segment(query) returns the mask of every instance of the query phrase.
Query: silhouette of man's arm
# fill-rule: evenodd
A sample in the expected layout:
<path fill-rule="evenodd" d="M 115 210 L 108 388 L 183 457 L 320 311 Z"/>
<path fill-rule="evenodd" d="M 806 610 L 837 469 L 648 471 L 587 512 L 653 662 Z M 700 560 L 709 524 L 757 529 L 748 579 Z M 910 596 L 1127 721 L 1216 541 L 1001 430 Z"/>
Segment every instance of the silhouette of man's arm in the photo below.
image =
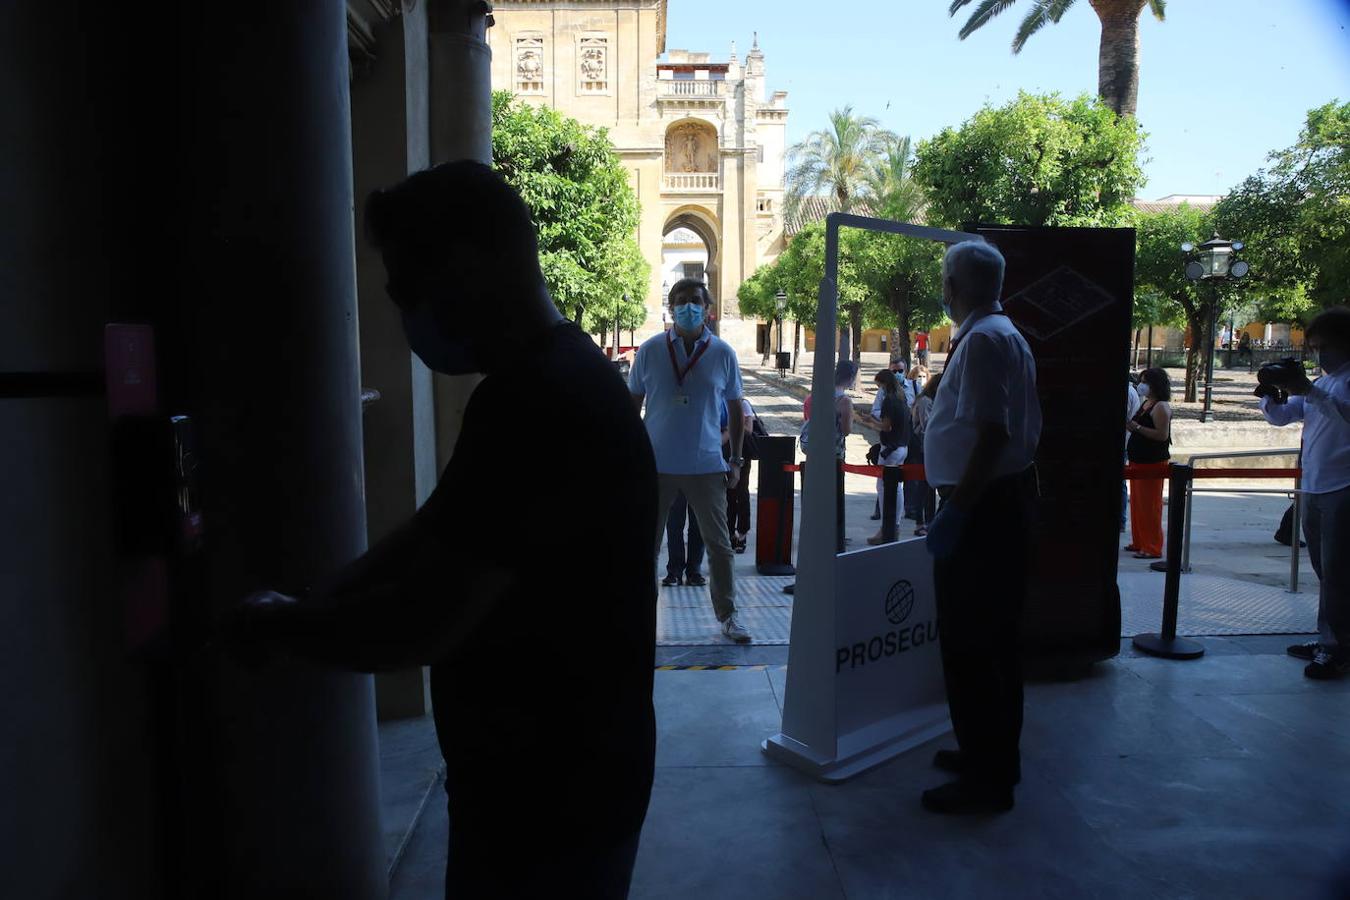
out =
<path fill-rule="evenodd" d="M 451 657 L 516 581 L 513 573 L 471 547 L 459 546 L 421 512 L 327 582 L 317 586 L 306 599 L 293 601 L 266 591 L 246 602 L 244 617 L 253 619 L 243 629 L 245 641 L 269 643 L 318 662 L 366 672 L 434 663 Z"/>

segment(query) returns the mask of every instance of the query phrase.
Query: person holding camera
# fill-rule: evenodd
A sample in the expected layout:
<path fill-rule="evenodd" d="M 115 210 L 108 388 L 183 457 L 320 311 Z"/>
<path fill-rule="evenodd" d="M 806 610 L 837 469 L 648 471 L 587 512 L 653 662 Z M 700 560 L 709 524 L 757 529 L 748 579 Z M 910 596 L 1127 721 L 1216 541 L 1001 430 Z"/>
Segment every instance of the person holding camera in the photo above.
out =
<path fill-rule="evenodd" d="M 1126 427 L 1128 432 L 1127 455 L 1129 462 L 1137 464 L 1153 464 L 1165 462 L 1170 458 L 1170 380 L 1162 368 L 1150 368 L 1141 373 L 1139 392 L 1143 401 L 1134 417 L 1128 421 Z M 1162 524 L 1163 478 L 1132 480 L 1130 487 L 1130 505 L 1131 542 L 1125 549 L 1135 549 L 1134 557 L 1138 559 L 1159 559 L 1163 556 L 1164 536 Z"/>
<path fill-rule="evenodd" d="M 1302 420 L 1302 523 L 1312 564 L 1320 582 L 1316 640 L 1288 647 L 1289 655 L 1308 661 L 1304 676 L 1321 680 L 1340 679 L 1350 672 L 1350 549 L 1350 307 L 1338 305 L 1319 314 L 1305 332 L 1309 349 L 1317 355 L 1324 376 L 1310 382 L 1300 362 L 1291 359 L 1265 365 L 1258 372 L 1260 408 L 1267 421 L 1278 427 Z"/>

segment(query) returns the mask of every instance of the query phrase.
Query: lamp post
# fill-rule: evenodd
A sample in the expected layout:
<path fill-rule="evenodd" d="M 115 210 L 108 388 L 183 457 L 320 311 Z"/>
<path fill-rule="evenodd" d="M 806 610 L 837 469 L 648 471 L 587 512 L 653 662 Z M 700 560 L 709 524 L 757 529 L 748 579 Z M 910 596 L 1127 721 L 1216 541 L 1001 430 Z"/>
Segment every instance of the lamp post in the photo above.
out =
<path fill-rule="evenodd" d="M 617 361 L 619 357 L 620 351 L 621 336 L 620 329 L 620 314 L 622 310 L 630 301 L 630 297 L 626 292 L 622 298 L 622 306 L 616 309 L 616 313 L 614 327 L 614 354 L 613 358 Z"/>
<path fill-rule="evenodd" d="M 1200 420 L 1204 424 L 1212 419 L 1212 388 L 1218 309 L 1218 288 L 1220 282 L 1240 280 L 1249 273 L 1250 267 L 1246 261 L 1236 259 L 1234 255 L 1245 248 L 1243 242 L 1222 239 L 1215 230 L 1211 239 L 1197 246 L 1189 242 L 1182 244 L 1180 249 L 1188 258 L 1185 267 L 1186 277 L 1191 280 L 1208 282 L 1210 286 L 1210 309 L 1206 329 L 1204 402 Z"/>
<path fill-rule="evenodd" d="M 775 301 L 778 318 L 778 338 L 776 362 L 780 378 L 785 378 L 785 368 L 782 363 L 784 318 L 788 299 L 786 293 L 780 289 L 775 295 Z"/>

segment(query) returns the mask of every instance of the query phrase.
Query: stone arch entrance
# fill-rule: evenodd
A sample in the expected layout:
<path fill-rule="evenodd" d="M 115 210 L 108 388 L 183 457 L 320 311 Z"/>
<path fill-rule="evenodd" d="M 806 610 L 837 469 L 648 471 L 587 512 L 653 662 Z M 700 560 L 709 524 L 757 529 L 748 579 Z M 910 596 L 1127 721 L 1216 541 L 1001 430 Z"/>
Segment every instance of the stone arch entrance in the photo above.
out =
<path fill-rule="evenodd" d="M 692 233 L 702 242 L 706 251 L 706 260 L 704 264 L 704 274 L 713 302 L 713 306 L 717 321 L 721 319 L 722 308 L 719 277 L 720 271 L 719 258 L 721 246 L 720 237 L 720 225 L 715 215 L 707 209 L 696 206 L 685 206 L 674 211 L 668 215 L 662 231 L 663 240 L 675 232 L 683 230 Z M 671 275 L 665 275 L 667 286 L 674 283 Z M 667 299 L 663 295 L 662 304 Z"/>

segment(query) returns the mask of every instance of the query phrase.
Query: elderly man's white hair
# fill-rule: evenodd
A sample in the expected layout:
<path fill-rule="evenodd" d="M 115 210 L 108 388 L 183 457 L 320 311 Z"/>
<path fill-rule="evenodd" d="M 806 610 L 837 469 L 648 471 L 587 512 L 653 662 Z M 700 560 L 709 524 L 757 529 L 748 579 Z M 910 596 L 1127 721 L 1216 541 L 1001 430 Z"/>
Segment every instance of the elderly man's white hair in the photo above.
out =
<path fill-rule="evenodd" d="M 951 245 L 944 256 L 943 275 L 954 282 L 954 291 L 973 305 L 980 306 L 996 302 L 1000 296 L 1005 268 L 1005 261 L 998 249 L 988 243 L 977 241 L 967 241 Z"/>

